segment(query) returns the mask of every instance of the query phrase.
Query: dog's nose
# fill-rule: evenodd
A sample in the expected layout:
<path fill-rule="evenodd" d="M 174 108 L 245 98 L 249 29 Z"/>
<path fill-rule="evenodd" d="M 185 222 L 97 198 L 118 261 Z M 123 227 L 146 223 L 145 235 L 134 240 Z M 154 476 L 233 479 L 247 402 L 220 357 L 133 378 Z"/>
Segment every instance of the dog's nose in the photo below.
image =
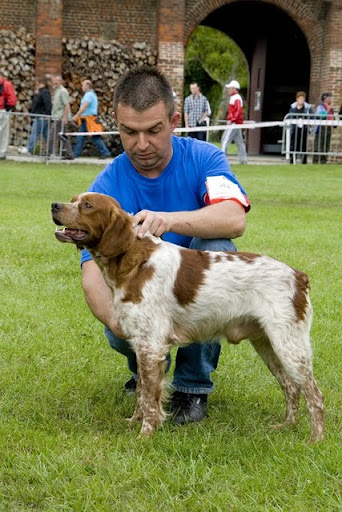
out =
<path fill-rule="evenodd" d="M 51 206 L 51 210 L 53 211 L 57 211 L 62 209 L 63 208 L 63 204 L 61 203 L 55 202 L 57 203 L 52 203 Z"/>

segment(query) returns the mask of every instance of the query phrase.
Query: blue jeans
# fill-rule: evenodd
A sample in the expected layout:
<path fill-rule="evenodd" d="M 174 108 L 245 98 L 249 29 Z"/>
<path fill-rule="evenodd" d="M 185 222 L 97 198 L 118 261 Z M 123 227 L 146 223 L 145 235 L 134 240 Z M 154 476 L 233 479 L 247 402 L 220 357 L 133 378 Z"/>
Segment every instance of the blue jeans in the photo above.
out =
<path fill-rule="evenodd" d="M 38 117 L 39 118 L 34 119 L 31 129 L 31 131 L 28 144 L 28 151 L 33 154 L 38 139 L 42 136 L 45 141 L 47 141 L 48 131 L 48 125 L 49 127 L 48 119 L 46 119 Z"/>
<path fill-rule="evenodd" d="M 214 384 L 211 378 L 211 373 L 217 368 L 221 347 L 220 342 L 202 343 L 195 342 L 185 347 L 178 348 L 172 386 L 175 390 L 186 393 L 195 394 L 208 394 L 213 390 Z M 129 369 L 135 378 L 137 374 L 137 364 L 135 355 L 128 342 L 118 338 L 105 326 L 105 334 L 111 347 L 118 352 L 126 356 Z M 228 239 L 207 239 L 193 238 L 190 249 L 216 251 L 236 251 L 237 249 L 232 241 Z M 170 366 L 170 354 L 168 357 L 168 369 Z"/>
<path fill-rule="evenodd" d="M 101 156 L 110 156 L 110 153 L 108 149 L 102 139 L 100 135 L 91 135 L 91 141 L 94 145 L 98 151 Z M 79 157 L 83 150 L 86 142 L 87 136 L 78 136 L 73 151 L 75 157 Z M 87 132 L 87 127 L 86 120 L 82 118 L 78 131 L 81 132 Z"/>

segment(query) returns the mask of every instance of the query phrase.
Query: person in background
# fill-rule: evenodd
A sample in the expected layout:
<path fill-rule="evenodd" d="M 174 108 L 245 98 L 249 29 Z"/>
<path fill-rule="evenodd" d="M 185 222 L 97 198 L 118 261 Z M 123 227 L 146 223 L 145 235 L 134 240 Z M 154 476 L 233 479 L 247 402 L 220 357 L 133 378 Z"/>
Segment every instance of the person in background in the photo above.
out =
<path fill-rule="evenodd" d="M 208 99 L 208 114 L 206 118 L 205 117 L 205 122 L 208 127 L 210 126 L 210 117 L 212 113 L 211 107 Z M 205 139 L 208 143 L 209 141 L 209 129 L 206 133 Z"/>
<path fill-rule="evenodd" d="M 82 83 L 82 90 L 84 94 L 81 100 L 80 106 L 76 114 L 72 118 L 72 120 L 78 122 L 79 126 L 79 132 L 95 132 L 102 131 L 102 125 L 97 121 L 98 109 L 98 99 L 90 80 L 84 80 Z M 101 159 L 109 158 L 111 156 L 109 151 L 102 139 L 100 135 L 91 135 L 90 137 L 92 142 L 98 151 L 100 160 Z M 76 145 L 74 147 L 73 153 L 76 158 L 80 157 L 84 148 L 86 142 L 87 136 L 83 135 L 77 137 Z"/>
<path fill-rule="evenodd" d="M 295 154 L 297 152 L 301 154 L 302 165 L 307 163 L 307 144 L 308 134 L 310 130 L 308 125 L 303 124 L 303 120 L 313 118 L 309 116 L 314 113 L 310 104 L 306 102 L 306 93 L 303 91 L 298 91 L 296 95 L 296 101 L 291 104 L 289 111 L 292 118 L 297 120 L 297 124 L 291 124 L 290 133 L 290 162 L 291 164 L 295 163 L 296 158 Z M 306 118 L 305 114 L 309 114 Z"/>
<path fill-rule="evenodd" d="M 239 81 L 233 80 L 225 86 L 228 90 L 229 96 L 229 102 L 227 116 L 227 125 L 243 125 L 243 101 L 239 92 L 240 90 L 240 86 Z M 229 126 L 224 132 L 221 139 L 222 145 L 222 151 L 227 154 L 231 143 L 234 141 L 237 147 L 239 160 L 241 164 L 247 164 L 248 162 L 245 143 L 243 137 L 242 130 L 233 126 Z"/>
<path fill-rule="evenodd" d="M 321 163 L 322 164 L 326 164 L 327 160 L 327 154 L 330 150 L 331 139 L 332 133 L 332 126 L 316 125 L 315 129 L 314 148 L 313 164 Z M 321 102 L 317 106 L 315 114 L 317 115 L 317 119 L 322 120 L 333 120 L 334 116 L 334 110 L 332 106 L 332 94 L 327 92 L 322 94 L 321 98 Z"/>
<path fill-rule="evenodd" d="M 6 159 L 6 157 L 9 141 L 9 126 L 10 118 L 7 112 L 13 110 L 16 105 L 17 101 L 17 97 L 13 86 L 11 82 L 7 80 L 4 73 L 0 70 L 0 159 Z"/>
<path fill-rule="evenodd" d="M 47 143 L 49 126 L 49 117 L 40 117 L 43 116 L 51 116 L 52 106 L 50 90 L 51 82 L 47 75 L 42 79 L 38 79 L 36 83 L 36 88 L 32 103 L 31 112 L 33 114 L 39 114 L 39 116 L 35 117 L 32 126 L 27 148 L 29 153 L 33 154 L 38 139 L 42 137 Z"/>
<path fill-rule="evenodd" d="M 214 145 L 188 137 L 172 136 L 180 120 L 180 113 L 175 111 L 174 99 L 171 86 L 163 74 L 153 67 L 142 67 L 131 70 L 119 80 L 115 90 L 113 116 L 116 121 L 125 152 L 114 159 L 95 179 L 88 190 L 113 196 L 125 211 L 132 213 L 138 237 L 142 238 L 147 231 L 171 243 L 198 250 L 237 250 L 232 239 L 242 236 L 246 223 L 246 212 L 251 208 L 246 194 L 234 175 L 224 154 Z M 194 343 L 186 347 L 178 348 L 172 385 L 174 390 L 171 403 L 174 424 L 181 424 L 203 420 L 207 410 L 208 395 L 214 386 L 211 376 L 217 365 L 220 352 L 220 343 Z M 127 393 L 135 392 L 137 383 L 137 364 L 135 354 L 121 329 L 112 306 L 112 295 L 98 266 L 87 251 L 83 251 L 81 260 L 82 274 L 82 284 L 86 301 L 94 316 L 104 324 L 106 337 L 111 347 L 126 358 L 131 376 L 124 388 Z"/>
<path fill-rule="evenodd" d="M 179 99 L 177 94 L 175 90 L 173 88 L 172 93 L 173 91 L 174 105 L 175 111 L 179 111 L 178 110 Z"/>
<path fill-rule="evenodd" d="M 184 107 L 184 119 L 186 128 L 192 128 L 198 126 L 207 126 L 206 119 L 209 114 L 209 106 L 207 98 L 201 93 L 200 88 L 196 82 L 190 83 L 190 90 L 191 94 L 185 98 Z M 206 131 L 194 131 L 189 133 L 189 137 L 193 138 L 197 138 L 199 140 L 206 140 Z"/>
<path fill-rule="evenodd" d="M 62 151 L 62 155 L 64 151 L 64 143 L 65 145 L 65 153 L 62 157 L 62 159 L 72 160 L 74 159 L 70 137 L 59 137 L 58 134 L 64 131 L 67 127 L 67 125 L 71 119 L 70 99 L 68 91 L 63 85 L 63 80 L 61 75 L 58 74 L 53 76 L 52 81 L 53 92 L 52 111 L 52 125 L 51 127 L 48 145 L 48 155 L 55 154 L 57 138 L 61 141 Z"/>

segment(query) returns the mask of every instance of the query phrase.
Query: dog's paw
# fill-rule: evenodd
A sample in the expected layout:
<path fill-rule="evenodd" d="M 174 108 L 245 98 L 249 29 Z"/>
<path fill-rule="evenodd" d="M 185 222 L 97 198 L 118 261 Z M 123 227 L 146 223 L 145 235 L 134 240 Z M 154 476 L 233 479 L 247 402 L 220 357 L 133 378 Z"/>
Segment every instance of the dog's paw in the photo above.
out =
<path fill-rule="evenodd" d="M 292 428 L 296 426 L 296 422 L 292 421 L 283 421 L 285 422 L 270 425 L 270 429 L 273 430 L 282 430 L 288 428 Z"/>
<path fill-rule="evenodd" d="M 129 425 L 129 426 L 133 426 L 137 423 L 141 422 L 142 418 L 142 416 L 135 414 L 132 417 L 128 418 L 126 418 L 126 420 Z"/>
<path fill-rule="evenodd" d="M 138 437 L 141 438 L 145 438 L 153 436 L 155 429 L 151 424 L 145 422 L 144 421 L 140 432 Z"/>

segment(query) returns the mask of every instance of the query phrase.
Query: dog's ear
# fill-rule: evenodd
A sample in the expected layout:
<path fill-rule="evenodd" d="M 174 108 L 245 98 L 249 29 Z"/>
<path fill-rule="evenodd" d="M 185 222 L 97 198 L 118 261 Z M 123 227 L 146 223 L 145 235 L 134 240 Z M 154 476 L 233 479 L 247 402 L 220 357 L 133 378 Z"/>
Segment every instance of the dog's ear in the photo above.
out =
<path fill-rule="evenodd" d="M 117 256 L 126 252 L 133 243 L 135 238 L 132 226 L 132 221 L 128 214 L 121 210 L 119 212 L 117 208 L 113 208 L 110 218 L 110 221 L 103 234 L 98 248 L 100 255 L 108 258 Z"/>

